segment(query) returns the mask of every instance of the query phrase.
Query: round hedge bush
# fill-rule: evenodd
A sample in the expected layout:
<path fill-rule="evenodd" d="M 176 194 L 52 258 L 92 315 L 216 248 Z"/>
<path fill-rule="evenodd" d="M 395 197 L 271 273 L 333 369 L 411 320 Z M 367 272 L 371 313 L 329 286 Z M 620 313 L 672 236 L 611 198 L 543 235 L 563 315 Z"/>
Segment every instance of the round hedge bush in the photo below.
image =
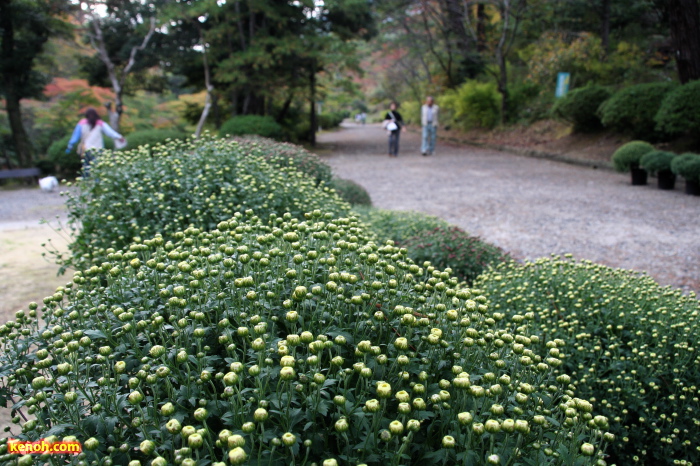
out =
<path fill-rule="evenodd" d="M 520 265 L 510 264 L 501 266 L 479 278 L 475 285 L 485 293 L 494 311 L 506 313 L 510 318 L 530 314 L 536 332 L 549 339 L 563 339 L 571 348 L 558 372 L 572 377 L 572 387 L 583 399 L 596 400 L 596 407 L 612 421 L 610 431 L 615 434 L 615 442 L 609 450 L 608 464 L 628 465 L 637 463 L 661 465 L 700 463 L 698 428 L 700 421 L 700 353 L 697 347 L 697 330 L 700 326 L 700 304 L 693 293 L 685 297 L 681 291 L 660 286 L 647 276 L 592 263 L 554 257 Z M 549 354 L 562 355 L 557 348 Z"/>
<path fill-rule="evenodd" d="M 284 129 L 271 116 L 247 115 L 234 117 L 224 122 L 219 131 L 220 137 L 251 135 L 255 135 L 278 140 L 284 138 Z"/>
<path fill-rule="evenodd" d="M 674 158 L 671 164 L 671 168 L 672 172 L 690 181 L 700 183 L 700 155 L 693 153 L 685 153 Z"/>
<path fill-rule="evenodd" d="M 330 113 L 323 113 L 318 116 L 318 122 L 319 126 L 323 129 L 328 129 L 337 128 L 343 121 L 348 115 L 344 112 L 332 112 Z"/>
<path fill-rule="evenodd" d="M 448 228 L 452 225 L 438 217 L 428 215 L 420 212 L 410 211 L 401 211 L 381 209 L 359 206 L 354 206 L 352 210 L 367 226 L 376 236 L 379 241 L 383 243 L 388 240 L 398 242 L 402 242 L 409 238 L 419 234 L 425 231 L 434 230 L 437 228 Z"/>
<path fill-rule="evenodd" d="M 700 130 L 700 108 L 697 104 L 700 100 L 700 81 L 693 81 L 678 87 L 667 95 L 663 101 L 655 117 L 657 125 L 657 129 L 670 135 L 681 135 L 687 133 L 697 134 Z"/>
<path fill-rule="evenodd" d="M 362 186 L 351 180 L 334 177 L 329 184 L 329 187 L 336 191 L 338 195 L 352 206 L 360 205 L 371 206 L 372 202 L 369 193 Z"/>
<path fill-rule="evenodd" d="M 280 167 L 292 167 L 301 172 L 315 179 L 318 185 L 322 182 L 329 184 L 332 178 L 331 167 L 317 155 L 310 152 L 300 146 L 288 143 L 277 142 L 271 139 L 257 136 L 248 136 L 235 139 L 242 145 L 243 150 L 250 151 L 264 158 L 267 162 Z"/>
<path fill-rule="evenodd" d="M 654 146 L 644 141 L 631 141 L 619 147 L 612 155 L 612 160 L 614 169 L 619 172 L 626 172 L 630 170 L 630 168 L 638 166 L 643 155 L 655 150 Z"/>
<path fill-rule="evenodd" d="M 602 129 L 602 124 L 597 112 L 601 104 L 611 97 L 611 92 L 605 87 L 593 85 L 582 88 L 574 89 L 567 94 L 556 101 L 552 109 L 553 115 L 557 118 L 572 124 L 574 132 L 593 132 Z"/>
<path fill-rule="evenodd" d="M 600 106 L 598 111 L 603 125 L 621 133 L 630 135 L 636 138 L 662 137 L 663 135 L 656 132 L 656 123 L 654 119 L 665 97 L 678 86 L 674 83 L 646 83 L 627 87 L 617 92 Z"/>
<path fill-rule="evenodd" d="M 154 146 L 158 144 L 164 144 L 172 140 L 183 140 L 187 138 L 188 134 L 182 131 L 175 129 L 151 129 L 149 130 L 143 130 L 134 132 L 129 134 L 125 137 L 127 141 L 127 148 L 136 148 L 140 146 L 147 145 Z"/>
<path fill-rule="evenodd" d="M 640 160 L 639 166 L 651 174 L 655 174 L 662 171 L 670 171 L 672 160 L 678 155 L 672 152 L 655 150 L 645 154 Z"/>
<path fill-rule="evenodd" d="M 448 272 L 413 264 L 400 247 L 370 243 L 355 219 L 335 219 L 318 211 L 299 221 L 289 214 L 260 219 L 249 212 L 220 223 L 211 232 L 191 227 L 167 240 L 158 236 L 109 255 L 104 263 L 74 275 L 72 281 L 44 300 L 43 306 L 17 312 L 16 320 L 0 326 L 2 390 L 16 401 L 12 411 L 35 416 L 31 421 L 16 414 L 21 430 L 12 435 L 24 440 L 76 438 L 84 444 L 86 464 L 209 464 L 387 464 L 595 464 L 603 459 L 610 436 L 606 417 L 594 415 L 592 403 L 576 397 L 571 378 L 560 370 L 571 350 L 562 339 L 546 340 L 533 332 L 530 314 L 510 317 L 491 312 L 479 290 L 460 289 Z"/>
<path fill-rule="evenodd" d="M 261 143 L 253 152 L 248 145 L 221 139 L 201 138 L 195 142 L 175 141 L 149 150 L 143 147 L 129 151 L 114 152 L 111 157 L 101 157 L 91 169 L 91 177 L 77 182 L 77 189 L 68 193 L 67 203 L 70 224 L 73 230 L 73 241 L 69 246 L 72 257 L 58 256 L 58 261 L 65 267 L 89 267 L 93 260 L 101 261 L 107 248 L 119 249 L 137 239 L 160 233 L 167 239 L 174 233 L 191 225 L 210 230 L 219 222 L 238 212 L 251 209 L 261 216 L 288 212 L 300 219 L 308 208 L 321 208 L 339 214 L 348 214 L 350 206 L 329 189 L 317 187 L 313 179 L 290 167 L 280 167 L 267 163 L 261 154 L 269 149 Z"/>
<path fill-rule="evenodd" d="M 431 230 L 424 230 L 411 237 L 399 242 L 398 245 L 406 248 L 410 257 L 418 263 L 429 262 L 439 268 L 451 268 L 456 277 L 470 284 L 483 272 L 501 263 L 511 261 L 509 255 L 499 248 L 470 235 L 457 227 L 453 226 L 446 228 L 441 226 Z"/>

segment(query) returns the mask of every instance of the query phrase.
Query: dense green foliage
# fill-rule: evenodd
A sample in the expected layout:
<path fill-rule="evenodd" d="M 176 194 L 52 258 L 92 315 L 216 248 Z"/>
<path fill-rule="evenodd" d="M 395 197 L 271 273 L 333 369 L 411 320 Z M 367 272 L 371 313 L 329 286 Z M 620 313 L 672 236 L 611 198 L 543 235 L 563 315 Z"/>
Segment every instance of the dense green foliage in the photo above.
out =
<path fill-rule="evenodd" d="M 375 233 L 380 244 L 390 240 L 397 242 L 401 242 L 406 240 L 425 231 L 430 231 L 439 228 L 449 228 L 450 224 L 440 218 L 419 212 L 411 211 L 398 211 L 355 206 L 352 211 Z"/>
<path fill-rule="evenodd" d="M 68 154 L 66 151 L 71 135 L 67 135 L 51 144 L 48 149 L 46 159 L 55 166 L 59 174 L 63 176 L 72 177 L 78 175 L 82 167 L 82 163 L 80 157 L 77 152 L 77 143 Z M 114 150 L 114 141 L 110 138 L 105 138 L 104 143 L 107 150 Z"/>
<path fill-rule="evenodd" d="M 256 135 L 268 138 L 279 140 L 283 138 L 284 132 L 283 128 L 269 116 L 248 115 L 234 117 L 224 122 L 219 131 L 219 135 L 223 137 L 228 136 Z"/>
<path fill-rule="evenodd" d="M 631 141 L 621 146 L 613 153 L 612 158 L 613 165 L 616 171 L 621 172 L 629 171 L 631 167 L 638 166 L 641 158 L 645 154 L 654 150 L 654 146 L 644 141 Z"/>
<path fill-rule="evenodd" d="M 463 129 L 470 129 L 476 127 L 491 129 L 500 122 L 501 98 L 494 83 L 483 83 L 476 81 L 467 81 L 457 89 L 439 97 L 438 102 L 445 114 L 442 124 L 453 124 Z M 417 118 L 421 117 L 419 112 Z"/>
<path fill-rule="evenodd" d="M 700 183 L 700 155 L 693 153 L 685 153 L 674 158 L 671 164 L 671 170 L 676 174 L 690 181 Z"/>
<path fill-rule="evenodd" d="M 348 115 L 344 112 L 333 112 L 329 113 L 321 113 L 318 117 L 318 123 L 321 128 L 325 130 L 330 129 L 337 128 Z"/>
<path fill-rule="evenodd" d="M 438 227 L 434 229 L 421 231 L 405 240 L 399 241 L 397 245 L 406 248 L 410 257 L 419 264 L 428 261 L 433 265 L 441 269 L 449 268 L 456 277 L 470 284 L 484 271 L 501 263 L 511 261 L 510 257 L 501 249 L 467 233 L 457 227 Z"/>
<path fill-rule="evenodd" d="M 644 169 L 651 174 L 655 174 L 662 171 L 670 171 L 672 160 L 678 155 L 672 152 L 655 150 L 647 153 L 642 156 L 639 162 L 640 167 Z"/>
<path fill-rule="evenodd" d="M 621 133 L 648 140 L 661 137 L 663 135 L 656 132 L 656 124 L 655 117 L 664 99 L 677 85 L 673 83 L 661 82 L 663 83 L 648 83 L 629 86 L 617 92 L 600 106 L 599 113 L 603 125 Z"/>
<path fill-rule="evenodd" d="M 542 337 L 542 341 L 560 338 L 571 348 L 558 372 L 572 377 L 570 388 L 588 400 L 596 400 L 596 404 L 612 422 L 610 428 L 616 437 L 608 464 L 685 464 L 676 461 L 687 461 L 696 464 L 700 461 L 697 432 L 700 416 L 699 390 L 700 386 L 700 359 L 696 337 L 700 324 L 700 304 L 694 296 L 685 296 L 678 290 L 660 286 L 647 276 L 591 263 L 553 258 L 527 263 L 523 266 L 512 264 L 503 266 L 481 277 L 476 285 L 483 290 L 494 310 L 506 313 L 509 318 L 524 317 Z M 551 348 L 550 355 L 563 357 L 559 349 Z"/>
<path fill-rule="evenodd" d="M 408 212 L 354 207 L 353 210 L 376 236 L 379 241 L 391 240 L 401 247 L 405 247 L 410 257 L 419 264 L 429 261 L 436 267 L 451 270 L 453 274 L 461 280 L 471 282 L 486 269 L 502 262 L 510 260 L 509 256 L 499 248 L 470 235 L 462 230 L 449 224 L 440 218 L 413 211 Z"/>
<path fill-rule="evenodd" d="M 303 173 L 316 180 L 317 184 L 324 182 L 327 184 L 331 181 L 332 175 L 330 166 L 318 156 L 297 145 L 278 142 L 270 139 L 252 136 L 236 139 L 243 151 L 247 151 L 256 155 L 263 157 L 267 162 L 280 167 L 291 167 Z"/>
<path fill-rule="evenodd" d="M 604 456 L 605 444 L 612 439 L 606 417 L 595 415 L 593 404 L 576 396 L 569 377 L 559 369 L 575 344 L 538 337 L 530 320 L 491 312 L 479 290 L 459 289 L 449 273 L 413 264 L 399 247 L 370 243 L 357 222 L 315 212 L 300 221 L 289 214 L 259 218 L 250 212 L 219 223 L 210 232 L 192 227 L 167 239 L 157 236 L 108 255 L 104 263 L 74 275 L 71 283 L 45 299 L 43 308 L 16 312 L 16 321 L 0 325 L 1 363 L 6 373 L 1 392 L 37 420 L 15 420 L 22 425 L 21 439 L 80 437 L 89 462 L 110 457 L 115 464 L 165 464 L 226 461 L 232 464 L 420 464 L 529 464 L 593 465 Z"/>
<path fill-rule="evenodd" d="M 334 177 L 329 184 L 330 187 L 336 191 L 341 198 L 353 206 L 361 205 L 366 206 L 371 206 L 372 204 L 369 193 L 359 184 L 351 180 Z"/>
<path fill-rule="evenodd" d="M 195 142 L 175 141 L 163 146 L 158 146 L 150 152 L 144 148 L 112 153 L 112 157 L 101 157 L 91 169 L 91 177 L 78 182 L 76 191 L 72 191 L 67 200 L 70 221 L 74 230 L 73 242 L 69 246 L 74 257 L 61 259 L 67 266 L 91 265 L 83 261 L 92 258 L 103 258 L 108 248 L 120 249 L 138 238 L 145 238 L 160 232 L 167 240 L 174 233 L 192 225 L 208 230 L 214 228 L 218 222 L 244 210 L 251 209 L 258 215 L 265 217 L 269 214 L 290 212 L 295 218 L 301 218 L 306 209 L 313 207 L 340 214 L 347 213 L 350 207 L 331 190 L 318 188 L 313 179 L 290 167 L 279 167 L 266 162 L 263 157 L 238 142 L 213 139 L 202 139 Z"/>
<path fill-rule="evenodd" d="M 34 161 L 34 151 L 23 122 L 21 100 L 32 97 L 40 97 L 44 86 L 50 79 L 36 69 L 37 64 L 43 61 L 41 55 L 47 42 L 51 36 L 67 34 L 70 26 L 64 17 L 71 7 L 70 3 L 64 0 L 53 0 L 17 1 L 5 0 L 0 3 L 0 95 L 4 99 L 3 106 L 10 124 L 12 140 L 11 148 L 20 166 L 29 167 Z M 1 156 L 10 164 L 9 153 L 3 140 Z"/>
<path fill-rule="evenodd" d="M 603 127 L 597 112 L 600 105 L 604 102 L 611 96 L 611 92 L 605 87 L 595 85 L 591 85 L 586 87 L 575 89 L 564 96 L 558 99 L 552 109 L 552 114 L 557 118 L 573 124 L 574 131 L 579 132 L 591 132 L 599 130 Z"/>
<path fill-rule="evenodd" d="M 147 145 L 153 146 L 166 143 L 172 140 L 183 140 L 187 138 L 188 134 L 182 131 L 174 129 L 152 129 L 150 130 L 142 130 L 131 133 L 126 136 L 127 144 L 127 148 L 136 148 L 140 146 Z"/>
<path fill-rule="evenodd" d="M 659 130 L 672 135 L 679 135 L 687 133 L 692 133 L 697 134 L 700 130 L 700 108 L 697 104 L 700 98 L 700 81 L 693 81 L 684 85 L 678 87 L 673 91 L 669 93 L 662 103 L 655 118 Z"/>

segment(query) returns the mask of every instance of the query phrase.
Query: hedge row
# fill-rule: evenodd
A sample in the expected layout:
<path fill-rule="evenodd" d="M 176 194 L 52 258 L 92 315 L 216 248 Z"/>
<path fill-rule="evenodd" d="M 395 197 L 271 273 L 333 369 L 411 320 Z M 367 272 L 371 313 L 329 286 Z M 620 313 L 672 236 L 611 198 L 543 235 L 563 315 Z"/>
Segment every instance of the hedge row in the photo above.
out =
<path fill-rule="evenodd" d="M 684 85 L 672 83 L 648 83 L 631 86 L 613 93 L 607 88 L 595 85 L 573 90 L 565 96 L 557 100 L 552 110 L 554 116 L 573 124 L 575 131 L 582 132 L 596 131 L 605 127 L 630 136 L 651 141 L 667 139 L 685 134 L 700 132 L 700 111 L 694 103 L 700 99 L 700 82 L 691 82 Z"/>

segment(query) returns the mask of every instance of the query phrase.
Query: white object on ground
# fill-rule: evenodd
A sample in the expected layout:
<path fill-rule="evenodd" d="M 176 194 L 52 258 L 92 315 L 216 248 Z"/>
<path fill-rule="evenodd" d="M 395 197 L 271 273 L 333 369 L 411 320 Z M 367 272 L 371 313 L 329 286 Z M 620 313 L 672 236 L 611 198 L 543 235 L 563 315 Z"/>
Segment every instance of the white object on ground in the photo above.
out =
<path fill-rule="evenodd" d="M 48 176 L 43 178 L 39 179 L 39 184 L 42 190 L 46 192 L 53 192 L 55 188 L 57 188 L 59 184 L 58 179 L 54 176 Z"/>

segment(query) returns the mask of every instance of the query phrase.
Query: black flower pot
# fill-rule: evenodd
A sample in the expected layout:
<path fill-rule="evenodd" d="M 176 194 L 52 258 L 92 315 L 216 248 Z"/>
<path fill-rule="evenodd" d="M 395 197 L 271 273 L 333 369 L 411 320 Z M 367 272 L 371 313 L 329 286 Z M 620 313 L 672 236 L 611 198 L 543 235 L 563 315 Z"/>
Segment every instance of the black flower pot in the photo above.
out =
<path fill-rule="evenodd" d="M 635 186 L 647 185 L 647 177 L 648 175 L 646 170 L 642 169 L 637 166 L 633 166 L 630 168 L 631 178 L 631 184 Z"/>
<path fill-rule="evenodd" d="M 657 173 L 658 188 L 662 190 L 673 190 L 675 187 L 676 178 L 676 174 L 675 174 L 669 170 L 662 170 Z"/>
<path fill-rule="evenodd" d="M 700 182 L 689 180 L 686 179 L 685 188 L 685 194 L 700 196 Z"/>

